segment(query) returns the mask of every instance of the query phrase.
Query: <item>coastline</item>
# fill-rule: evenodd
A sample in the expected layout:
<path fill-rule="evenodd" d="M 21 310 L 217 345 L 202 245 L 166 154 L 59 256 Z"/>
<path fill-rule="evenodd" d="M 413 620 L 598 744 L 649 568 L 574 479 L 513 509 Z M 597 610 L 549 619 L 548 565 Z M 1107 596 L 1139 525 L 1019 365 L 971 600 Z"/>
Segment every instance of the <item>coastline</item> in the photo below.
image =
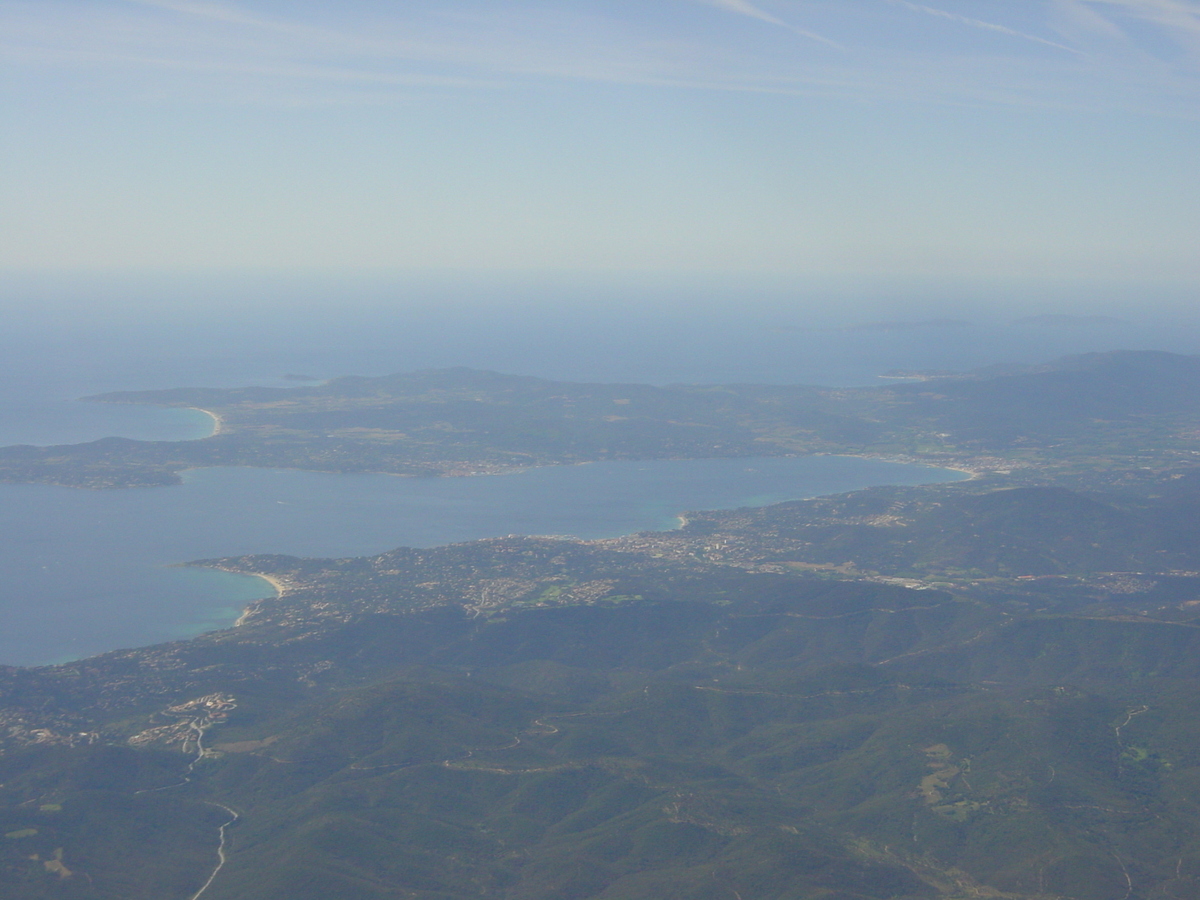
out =
<path fill-rule="evenodd" d="M 247 572 L 230 569 L 222 569 L 225 571 L 257 577 L 269 583 L 276 592 L 275 600 L 285 595 L 288 589 L 287 584 L 274 576 L 253 572 Z M 245 607 L 242 613 L 231 627 L 236 628 L 241 627 L 256 610 L 258 606 L 264 600 L 257 600 Z"/>
<path fill-rule="evenodd" d="M 240 572 L 237 574 L 245 574 L 260 578 L 268 582 L 277 591 L 277 597 L 281 597 L 288 591 L 288 585 L 283 581 L 273 576 L 254 572 Z"/>
<path fill-rule="evenodd" d="M 952 461 L 900 454 L 877 454 L 866 452 L 854 453 L 822 452 L 805 455 L 812 456 L 838 456 L 850 458 L 873 460 L 911 466 L 918 466 L 959 472 L 968 476 L 964 481 L 979 479 L 994 474 L 1010 474 L 1013 469 L 1021 467 L 1012 463 L 1006 463 L 1006 469 L 995 466 L 973 466 L 968 462 L 957 460 Z M 927 484 L 935 484 L 940 482 L 930 482 Z"/>
<path fill-rule="evenodd" d="M 213 420 L 213 432 L 208 436 L 212 437 L 221 434 L 225 429 L 225 423 L 223 418 L 218 414 L 212 411 L 198 407 L 187 407 L 207 415 Z"/>

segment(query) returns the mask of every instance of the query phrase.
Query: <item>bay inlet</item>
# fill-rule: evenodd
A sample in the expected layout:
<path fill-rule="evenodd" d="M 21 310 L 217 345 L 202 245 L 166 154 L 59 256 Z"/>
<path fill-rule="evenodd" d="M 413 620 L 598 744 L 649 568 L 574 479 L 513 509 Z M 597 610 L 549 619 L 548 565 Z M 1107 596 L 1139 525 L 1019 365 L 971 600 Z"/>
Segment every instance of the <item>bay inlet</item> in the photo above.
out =
<path fill-rule="evenodd" d="M 911 485 L 953 481 L 966 476 L 956 471 L 859 458 L 820 456 L 795 458 L 628 461 L 533 469 L 513 474 L 454 478 L 420 478 L 242 468 L 190 470 L 181 486 L 91 492 L 47 485 L 0 485 L 0 665 L 38 665 L 62 662 L 116 649 L 148 645 L 231 626 L 249 603 L 274 593 L 264 579 L 208 570 L 181 568 L 177 564 L 197 559 L 260 553 L 337 557 L 375 554 L 399 546 L 427 547 L 511 534 L 565 535 L 593 539 L 678 527 L 680 515 L 690 510 L 757 506 L 885 484 Z"/>

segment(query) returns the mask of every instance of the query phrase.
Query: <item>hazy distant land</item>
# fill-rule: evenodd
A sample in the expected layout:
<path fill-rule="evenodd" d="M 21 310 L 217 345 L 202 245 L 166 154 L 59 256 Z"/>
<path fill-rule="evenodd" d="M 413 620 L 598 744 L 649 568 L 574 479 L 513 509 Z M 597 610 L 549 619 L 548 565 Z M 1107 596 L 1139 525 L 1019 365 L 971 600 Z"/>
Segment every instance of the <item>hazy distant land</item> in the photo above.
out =
<path fill-rule="evenodd" d="M 610 459 L 706 458 L 827 453 L 884 456 L 982 472 L 1010 472 L 1031 467 L 1074 471 L 1083 457 L 1124 465 L 1148 455 L 1161 462 L 1189 458 L 1189 429 L 1200 404 L 1193 386 L 1200 359 L 1153 352 L 1088 354 L 1047 365 L 938 377 L 935 390 L 921 383 L 837 389 L 804 386 L 579 384 L 464 369 L 439 370 L 374 378 L 348 377 L 313 386 L 284 388 L 188 389 L 103 394 L 89 400 L 200 408 L 217 418 L 219 431 L 205 440 L 147 443 L 114 437 L 79 445 L 0 448 L 0 480 L 99 488 L 173 484 L 185 469 L 212 466 L 247 466 L 406 475 L 462 475 Z"/>

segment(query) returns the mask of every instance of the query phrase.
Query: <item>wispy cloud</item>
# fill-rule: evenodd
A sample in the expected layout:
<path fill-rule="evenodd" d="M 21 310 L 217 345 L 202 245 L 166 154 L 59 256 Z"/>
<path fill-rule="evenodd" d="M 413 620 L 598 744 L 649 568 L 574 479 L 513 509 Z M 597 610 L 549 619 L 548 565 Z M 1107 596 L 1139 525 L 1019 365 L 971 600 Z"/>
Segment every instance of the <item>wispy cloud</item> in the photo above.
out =
<path fill-rule="evenodd" d="M 445 0 L 415 0 L 401 5 L 349 4 L 334 15 L 306 4 L 295 10 L 243 0 L 0 0 L 0 55 L 13 63 L 111 71 L 108 78 L 73 74 L 79 89 L 142 91 L 148 80 L 162 93 L 211 94 L 213 98 L 269 97 L 273 80 L 293 82 L 280 90 L 291 100 L 306 79 L 346 92 L 347 102 L 359 102 L 354 85 L 378 84 L 399 94 L 416 86 L 521 87 L 549 80 L 839 97 L 860 101 L 910 99 L 938 102 L 1123 109 L 1200 116 L 1200 76 L 1188 61 L 1200 57 L 1200 5 L 1196 0 L 1057 0 L 1021 5 L 1021 17 L 989 22 L 912 0 L 842 5 L 843 0 L 809 0 L 784 7 L 779 0 L 690 0 L 677 6 L 661 3 L 616 7 L 600 0 L 564 0 L 559 4 L 516 0 L 489 6 Z M 763 40 L 755 28 L 714 29 L 699 10 L 702 5 L 839 49 L 840 53 L 796 52 L 783 42 Z M 1014 38 L 981 54 L 958 28 L 926 30 L 918 15 Z M 1140 50 L 1139 42 L 1154 40 L 1136 21 L 1163 32 L 1171 44 L 1187 48 L 1186 58 Z M 792 24 L 801 14 L 819 28 L 811 32 Z M 138 80 L 136 67 L 163 74 Z M 1056 42 L 1038 34 L 1041 29 L 1065 37 Z M 205 73 L 229 75 L 224 81 L 205 80 Z M 1054 48 L 1056 53 L 1030 52 L 1036 46 Z M 915 27 L 897 27 L 910 17 Z"/>
<path fill-rule="evenodd" d="M 1080 0 L 1050 0 L 1050 12 L 1051 24 L 1055 31 L 1070 38 L 1080 39 L 1085 42 L 1099 38 L 1103 40 L 1124 39 L 1125 35 L 1116 25 Z"/>
<path fill-rule="evenodd" d="M 128 3 L 196 16 L 237 24 L 272 27 L 277 24 L 248 14 L 232 7 L 210 3 L 194 2 L 187 0 L 124 0 Z"/>
<path fill-rule="evenodd" d="M 1056 48 L 1073 53 L 1080 53 L 1077 49 L 1058 42 L 1034 35 L 1003 25 L 970 17 L 906 0 L 886 0 L 893 5 L 900 6 L 915 12 L 933 16 L 971 27 L 994 32 Z"/>
<path fill-rule="evenodd" d="M 1128 17 L 1154 23 L 1178 34 L 1186 35 L 1195 38 L 1200 36 L 1200 3 L 1190 2 L 1186 0 L 1083 0 L 1094 7 L 1107 8 L 1123 14 Z"/>
<path fill-rule="evenodd" d="M 69 19 L 43 13 L 37 3 L 8 2 L 9 10 L 26 10 L 27 16 L 5 20 L 5 1 L 0 0 L 0 57 L 27 63 L 36 61 L 135 64 L 177 70 L 275 73 L 274 77 L 350 80 L 347 73 L 358 70 L 359 80 L 398 84 L 495 84 L 504 79 L 550 78 L 720 90 L 755 90 L 789 93 L 797 88 L 797 78 L 770 61 L 756 61 L 750 66 L 726 49 L 687 39 L 643 36 L 620 20 L 572 13 L 554 16 L 522 10 L 519 3 L 496 11 L 420 16 L 422 3 L 370 27 L 349 12 L 334 30 L 315 23 L 256 16 L 237 6 L 189 0 L 118 0 L 101 4 Z M 418 78 L 418 70 L 430 68 L 442 76 L 450 68 L 452 77 Z M 396 77 L 401 67 L 417 71 Z M 139 19 L 138 7 L 148 12 Z M 64 5 L 48 0 L 46 6 Z"/>
<path fill-rule="evenodd" d="M 791 24 L 744 0 L 699 0 L 699 2 L 787 29 L 798 35 L 827 45 L 840 50 L 844 50 L 844 46 L 827 37 Z"/>

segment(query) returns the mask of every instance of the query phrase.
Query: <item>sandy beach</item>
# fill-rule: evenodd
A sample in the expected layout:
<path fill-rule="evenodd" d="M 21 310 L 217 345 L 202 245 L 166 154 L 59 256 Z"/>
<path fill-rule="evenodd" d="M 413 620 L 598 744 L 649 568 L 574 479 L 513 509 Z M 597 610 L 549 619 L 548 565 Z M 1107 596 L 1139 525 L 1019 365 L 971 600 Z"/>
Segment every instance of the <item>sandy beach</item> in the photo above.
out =
<path fill-rule="evenodd" d="M 211 436 L 215 436 L 221 434 L 224 430 L 224 419 L 218 414 L 209 410 L 204 409 L 197 407 L 189 407 L 205 414 L 212 418 L 214 424 Z"/>
<path fill-rule="evenodd" d="M 239 570 L 238 574 L 242 574 L 251 575 L 259 578 L 267 582 L 273 587 L 276 592 L 276 597 L 282 597 L 288 590 L 286 583 L 272 576 L 259 573 L 241 572 Z M 232 627 L 236 628 L 242 626 L 249 617 L 254 612 L 261 601 L 257 601 L 247 606 L 240 617 L 234 622 Z"/>
<path fill-rule="evenodd" d="M 282 596 L 288 591 L 288 585 L 283 581 L 272 576 L 259 573 L 239 573 L 242 574 L 249 574 L 267 581 L 276 591 L 278 596 Z"/>

